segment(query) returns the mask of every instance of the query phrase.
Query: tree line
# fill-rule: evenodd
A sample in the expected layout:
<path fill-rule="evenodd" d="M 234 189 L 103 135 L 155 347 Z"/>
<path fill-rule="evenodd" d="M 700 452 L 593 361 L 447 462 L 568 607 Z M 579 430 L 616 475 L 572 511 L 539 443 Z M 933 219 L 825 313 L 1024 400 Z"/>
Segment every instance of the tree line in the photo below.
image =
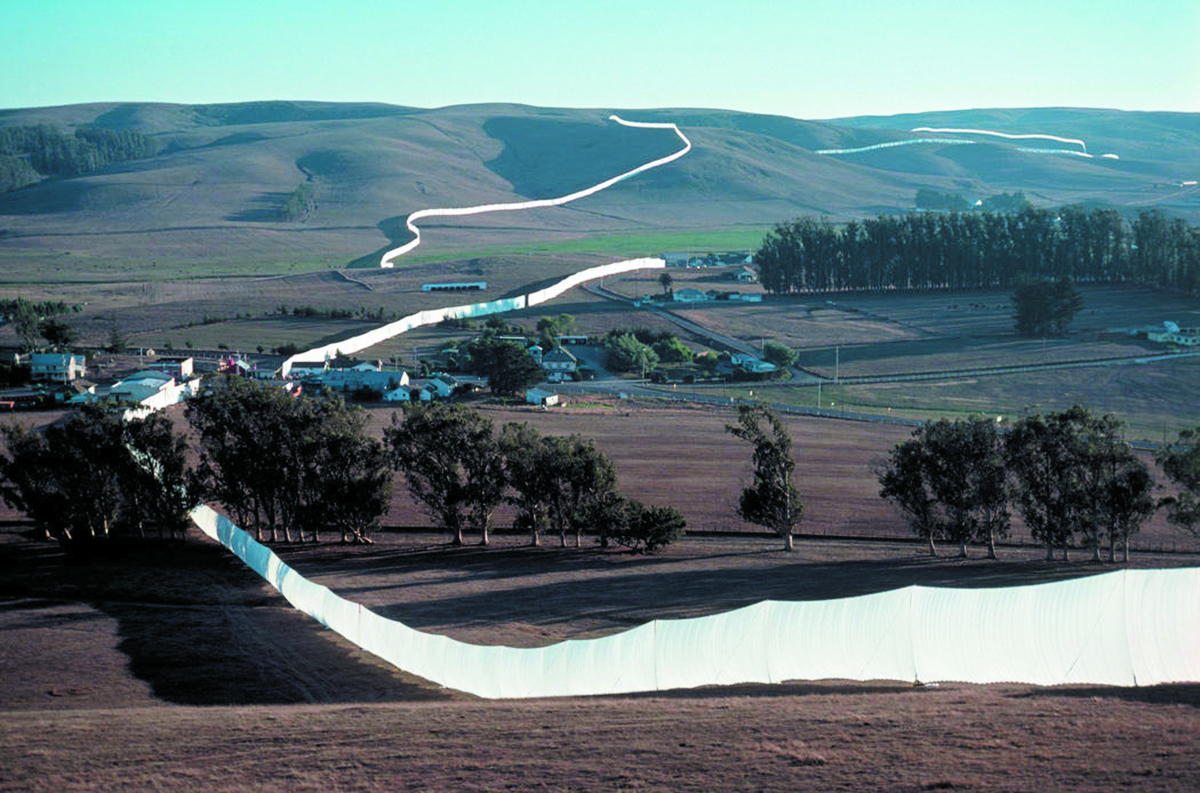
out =
<path fill-rule="evenodd" d="M 5 192 L 29 185 L 46 176 L 75 176 L 94 172 L 112 163 L 149 157 L 158 152 L 157 143 L 145 134 L 130 130 L 113 130 L 96 127 L 77 128 L 70 136 L 49 125 L 0 127 L 0 192 Z"/>
<path fill-rule="evenodd" d="M 366 435 L 366 413 L 339 400 L 300 397 L 251 381 L 230 377 L 189 401 L 185 413 L 198 442 L 199 464 L 189 465 L 189 440 L 163 413 L 129 421 L 90 404 L 38 433 L 16 424 L 0 426 L 0 498 L 29 517 L 41 534 L 72 550 L 88 549 L 118 538 L 181 535 L 189 524 L 188 512 L 202 501 L 217 501 L 233 520 L 264 542 L 320 541 L 322 532 L 336 531 L 343 542 L 369 542 L 390 506 L 394 471 L 402 472 L 413 500 L 459 545 L 473 532 L 487 545 L 494 514 L 502 503 L 512 508 L 514 528 L 528 532 L 533 546 L 555 531 L 562 546 L 592 534 L 602 546 L 619 545 L 647 553 L 678 539 L 686 530 L 685 518 L 672 507 L 647 505 L 618 493 L 616 465 L 589 438 L 541 434 L 526 423 L 508 422 L 499 429 L 478 412 L 456 404 L 413 405 L 394 415 L 381 440 Z M 926 423 L 875 465 L 883 497 L 894 501 L 934 556 L 939 542 L 955 543 L 964 557 L 968 543 L 984 543 L 994 559 L 997 542 L 1009 536 L 1014 509 L 1050 558 L 1077 545 L 1115 561 L 1118 547 L 1127 561 L 1130 539 L 1159 507 L 1166 510 L 1169 523 L 1200 537 L 1200 427 L 1186 430 L 1154 455 L 1177 494 L 1155 501 L 1153 476 L 1122 439 L 1122 422 L 1077 406 L 1059 413 L 1027 416 L 1005 433 L 987 418 Z M 760 405 L 743 404 L 726 431 L 751 445 L 752 481 L 740 492 L 738 515 L 783 537 L 787 550 L 803 514 L 790 437 L 776 413 Z"/>
<path fill-rule="evenodd" d="M 1122 438 L 1123 424 L 1111 414 L 1096 416 L 1080 405 L 1061 412 L 1026 416 L 1005 433 L 990 419 L 979 417 L 952 422 L 941 420 L 924 424 L 875 465 L 882 497 L 893 501 L 905 515 L 914 534 L 926 541 L 931 555 L 936 555 L 939 540 L 956 544 L 964 557 L 968 543 L 985 543 L 989 558 L 995 558 L 996 541 L 1008 537 L 1013 507 L 1019 513 L 1032 537 L 1045 547 L 1048 561 L 1058 550 L 1065 562 L 1073 544 L 1090 550 L 1096 562 L 1105 548 L 1111 563 L 1120 547 L 1127 562 L 1130 539 L 1160 506 L 1168 509 L 1168 521 L 1194 534 L 1200 532 L 1200 448 L 1198 431 L 1185 430 L 1176 442 L 1159 449 L 1156 458 L 1181 495 L 1160 500 L 1154 498 L 1155 481 L 1148 468 Z"/>
<path fill-rule="evenodd" d="M 617 470 L 611 459 L 578 433 L 567 436 L 543 435 L 526 423 L 508 422 L 497 433 L 491 420 L 461 405 L 434 403 L 406 407 L 403 417 L 393 414 L 392 424 L 384 433 L 395 467 L 404 474 L 411 496 L 438 525 L 449 531 L 456 545 L 464 543 L 464 531 L 478 532 L 481 544 L 488 544 L 492 516 L 501 503 L 509 504 L 515 512 L 514 525 L 529 532 L 531 545 L 539 545 L 543 533 L 556 528 L 561 545 L 566 547 L 568 534 L 574 535 L 576 547 L 581 545 L 583 534 L 594 534 L 601 545 L 617 544 L 639 551 L 652 551 L 681 537 L 686 526 L 683 516 L 671 507 L 649 506 L 616 492 Z"/>
<path fill-rule="evenodd" d="M 840 290 L 1012 288 L 1024 279 L 1105 283 L 1140 283 L 1200 294 L 1200 228 L 1156 210 L 1142 210 L 1129 222 L 1116 210 L 1070 205 L 1051 210 L 1026 206 L 1015 212 L 924 212 L 849 222 L 840 226 L 825 219 L 806 217 L 779 224 L 768 234 L 754 256 L 764 289 L 775 294 Z"/>
<path fill-rule="evenodd" d="M 618 494 L 616 465 L 582 436 L 544 436 L 526 424 L 508 423 L 497 434 L 490 420 L 462 406 L 439 403 L 410 406 L 384 430 L 382 442 L 366 433 L 366 413 L 337 399 L 296 398 L 283 390 L 240 378 L 228 378 L 211 385 L 187 403 L 185 413 L 198 443 L 198 465 L 188 465 L 189 440 L 162 413 L 126 422 L 118 414 L 90 404 L 40 433 L 15 424 L 0 427 L 0 498 L 27 515 L 42 534 L 74 550 L 117 539 L 145 535 L 148 529 L 174 536 L 189 525 L 188 512 L 202 501 L 217 501 L 234 522 L 265 542 L 319 542 L 323 531 L 339 532 L 342 542 L 368 543 L 390 507 L 394 471 L 402 472 L 413 500 L 459 545 L 471 530 L 487 545 L 493 513 L 502 502 L 513 506 L 516 526 L 529 532 L 535 546 L 545 532 L 556 529 L 564 547 L 569 533 L 580 546 L 583 534 L 594 534 L 602 546 L 617 545 L 650 552 L 682 536 L 686 523 L 674 508 L 646 505 Z"/>

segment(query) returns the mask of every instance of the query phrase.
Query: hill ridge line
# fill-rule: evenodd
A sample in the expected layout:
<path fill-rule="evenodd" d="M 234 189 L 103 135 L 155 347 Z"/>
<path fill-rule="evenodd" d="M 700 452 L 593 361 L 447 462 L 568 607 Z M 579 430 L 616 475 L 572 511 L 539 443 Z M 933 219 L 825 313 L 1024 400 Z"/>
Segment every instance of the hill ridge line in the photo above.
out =
<path fill-rule="evenodd" d="M 415 238 L 404 245 L 384 253 L 380 261 L 380 268 L 392 268 L 395 260 L 419 246 L 421 242 L 420 231 L 415 221 L 429 217 L 445 217 L 473 215 L 501 211 L 512 211 L 559 206 L 595 194 L 625 179 L 648 170 L 667 164 L 686 155 L 693 148 L 690 140 L 681 132 L 676 124 L 669 122 L 645 122 L 627 121 L 612 113 L 608 118 L 627 127 L 670 129 L 684 142 L 683 148 L 667 156 L 644 164 L 592 186 L 566 195 L 548 199 L 538 199 L 521 202 L 500 203 L 454 208 L 428 208 L 411 213 L 406 220 L 406 226 Z"/>

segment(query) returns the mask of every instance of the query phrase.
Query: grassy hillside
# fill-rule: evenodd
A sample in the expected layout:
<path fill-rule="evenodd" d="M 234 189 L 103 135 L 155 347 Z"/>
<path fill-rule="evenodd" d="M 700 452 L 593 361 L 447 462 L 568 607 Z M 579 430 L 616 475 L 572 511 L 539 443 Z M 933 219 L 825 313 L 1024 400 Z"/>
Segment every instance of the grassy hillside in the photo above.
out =
<path fill-rule="evenodd" d="M 48 124 L 66 132 L 88 125 L 151 135 L 160 153 L 73 178 L 53 178 L 0 196 L 0 271 L 20 282 L 47 270 L 84 278 L 109 277 L 124 266 L 147 276 L 158 266 L 170 275 L 227 272 L 241 266 L 258 273 L 372 264 L 382 250 L 408 238 L 402 219 L 415 209 L 552 197 L 577 190 L 675 150 L 679 141 L 669 131 L 628 129 L 609 122 L 605 109 L 548 109 L 502 103 L 422 109 L 387 105 L 281 101 L 223 105 L 101 104 L 0 111 L 0 126 Z M 1019 189 L 1042 203 L 1085 201 L 1127 208 L 1157 206 L 1200 220 L 1200 192 L 1178 184 L 1197 176 L 1195 152 L 1200 149 L 1200 114 L 1144 113 L 1075 109 L 975 110 L 815 122 L 719 109 L 617 110 L 628 119 L 677 122 L 696 146 L 687 157 L 564 208 L 431 223 L 422 257 L 441 258 L 497 247 L 580 250 L 581 240 L 600 234 L 610 250 L 614 235 L 639 240 L 664 232 L 764 227 L 802 213 L 844 217 L 908 210 L 919 187 L 958 191 L 972 198 Z M 1040 132 L 1086 139 L 1091 152 L 1116 152 L 1121 160 L 1027 154 L 1004 140 L 969 146 L 909 145 L 851 155 L 821 155 L 817 150 L 861 147 L 916 137 L 914 126 L 975 126 L 1019 133 Z M 301 183 L 312 189 L 317 207 L 302 219 L 287 220 L 280 209 Z"/>

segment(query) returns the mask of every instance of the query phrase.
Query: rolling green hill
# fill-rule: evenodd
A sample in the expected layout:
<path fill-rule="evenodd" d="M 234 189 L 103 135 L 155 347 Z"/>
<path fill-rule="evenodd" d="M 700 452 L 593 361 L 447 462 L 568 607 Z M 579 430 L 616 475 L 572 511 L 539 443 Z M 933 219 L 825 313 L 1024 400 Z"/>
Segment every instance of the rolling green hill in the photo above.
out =
<path fill-rule="evenodd" d="M 73 255 L 72 266 L 123 260 L 203 266 L 205 262 L 292 261 L 311 268 L 371 263 L 378 252 L 407 238 L 402 219 L 416 209 L 545 198 L 572 192 L 677 149 L 678 141 L 670 131 L 625 129 L 606 120 L 611 110 L 547 109 L 502 103 L 424 109 L 378 104 L 277 101 L 219 105 L 101 104 L 0 111 L 0 128 L 46 124 L 68 134 L 85 127 L 139 131 L 157 144 L 155 156 L 116 163 L 76 177 L 49 176 L 30 186 L 0 195 L 0 264 Z M 1153 206 L 1200 221 L 1200 191 L 1184 184 L 1200 175 L 1200 115 L 1052 108 L 1026 110 L 978 110 L 815 121 L 706 109 L 616 110 L 628 120 L 676 121 L 696 147 L 687 157 L 564 208 L 432 222 L 420 257 L 501 245 L 562 241 L 576 246 L 583 236 L 763 227 L 803 213 L 847 217 L 909 210 L 918 187 L 963 193 L 969 200 L 1018 189 L 1042 205 L 1080 201 L 1129 209 Z M 858 148 L 922 137 L 908 130 L 920 126 L 979 127 L 1017 133 L 1037 132 L 1086 139 L 1090 153 L 1118 153 L 1120 160 L 1018 152 L 1017 144 L 995 139 L 973 145 L 915 144 L 842 155 L 818 154 L 820 150 Z M 288 219 L 282 208 L 301 183 L 308 183 L 317 205 L 301 219 Z"/>

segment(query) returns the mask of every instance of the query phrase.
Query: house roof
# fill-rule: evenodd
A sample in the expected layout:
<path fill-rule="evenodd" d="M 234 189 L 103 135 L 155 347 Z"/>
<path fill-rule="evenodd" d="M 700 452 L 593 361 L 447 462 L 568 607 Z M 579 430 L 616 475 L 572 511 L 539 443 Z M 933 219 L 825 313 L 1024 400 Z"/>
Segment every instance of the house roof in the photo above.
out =
<path fill-rule="evenodd" d="M 68 353 L 33 353 L 30 358 L 31 365 L 41 365 L 39 366 L 53 365 L 66 366 L 71 358 L 73 358 L 79 361 L 84 361 L 84 356 Z"/>
<path fill-rule="evenodd" d="M 138 382 L 155 380 L 163 383 L 175 380 L 173 376 L 165 372 L 157 370 L 140 370 L 123 378 L 121 382 Z"/>
<path fill-rule="evenodd" d="M 353 369 L 362 366 L 367 366 L 374 369 L 374 366 L 365 361 L 357 359 L 343 357 L 330 359 L 328 363 L 329 368 L 334 370 L 341 369 Z"/>
<path fill-rule="evenodd" d="M 573 362 L 577 362 L 577 357 L 562 347 L 558 347 L 553 350 L 543 355 L 543 362 L 565 361 Z"/>

